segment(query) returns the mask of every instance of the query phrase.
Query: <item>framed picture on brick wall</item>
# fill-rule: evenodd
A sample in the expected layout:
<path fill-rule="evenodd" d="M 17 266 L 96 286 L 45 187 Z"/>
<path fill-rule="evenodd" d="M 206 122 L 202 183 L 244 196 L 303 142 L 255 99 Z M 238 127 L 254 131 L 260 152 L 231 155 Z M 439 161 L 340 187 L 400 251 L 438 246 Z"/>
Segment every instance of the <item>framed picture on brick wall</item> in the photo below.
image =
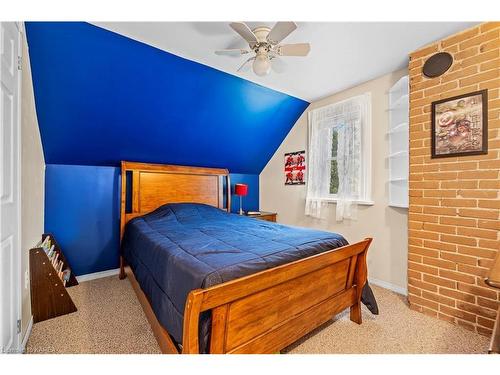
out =
<path fill-rule="evenodd" d="M 467 155 L 472 155 L 487 154 L 488 150 L 488 132 L 487 123 L 488 117 L 487 104 L 488 100 L 487 95 L 487 90 L 483 90 L 432 102 L 431 148 L 431 158 L 452 157 Z"/>

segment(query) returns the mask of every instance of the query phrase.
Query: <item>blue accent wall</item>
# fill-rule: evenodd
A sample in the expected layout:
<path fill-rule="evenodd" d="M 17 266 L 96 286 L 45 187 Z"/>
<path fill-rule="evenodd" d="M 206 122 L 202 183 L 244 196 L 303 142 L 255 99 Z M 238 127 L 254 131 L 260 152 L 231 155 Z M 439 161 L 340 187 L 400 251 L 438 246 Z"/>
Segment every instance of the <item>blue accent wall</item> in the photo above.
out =
<path fill-rule="evenodd" d="M 46 165 L 45 186 L 45 232 L 53 233 L 63 250 L 76 275 L 92 273 L 117 268 L 119 257 L 120 183 L 120 168 L 112 167 L 78 166 L 70 165 L 50 165 Z"/>
<path fill-rule="evenodd" d="M 119 164 L 121 160 L 228 168 L 231 173 L 232 184 L 241 182 L 249 184 L 249 195 L 243 199 L 244 210 L 259 210 L 259 174 L 307 106 L 307 102 L 150 46 L 83 22 L 27 22 L 26 28 L 38 120 L 47 169 L 46 174 L 45 231 L 53 233 L 64 248 L 77 276 L 118 267 L 119 239 Z M 232 209 L 235 213 L 239 207 L 238 197 L 232 197 Z"/>
<path fill-rule="evenodd" d="M 26 26 L 38 119 L 46 164 L 98 165 L 117 166 L 123 160 L 228 168 L 233 173 L 259 174 L 308 104 L 302 100 L 186 59 L 86 23 L 74 22 L 28 22 Z"/>

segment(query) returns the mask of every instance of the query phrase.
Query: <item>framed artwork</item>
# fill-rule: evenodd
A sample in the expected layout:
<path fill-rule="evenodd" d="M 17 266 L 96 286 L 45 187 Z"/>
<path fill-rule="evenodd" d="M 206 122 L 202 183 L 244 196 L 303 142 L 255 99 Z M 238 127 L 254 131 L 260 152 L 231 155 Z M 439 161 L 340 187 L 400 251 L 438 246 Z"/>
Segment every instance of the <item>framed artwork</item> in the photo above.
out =
<path fill-rule="evenodd" d="M 285 185 L 305 185 L 305 172 L 306 168 L 305 151 L 296 151 L 298 152 L 286 153 L 284 156 Z"/>
<path fill-rule="evenodd" d="M 487 89 L 437 101 L 432 103 L 431 146 L 431 158 L 452 157 L 467 155 L 472 155 L 487 154 L 488 150 L 487 105 L 488 100 L 487 95 Z"/>

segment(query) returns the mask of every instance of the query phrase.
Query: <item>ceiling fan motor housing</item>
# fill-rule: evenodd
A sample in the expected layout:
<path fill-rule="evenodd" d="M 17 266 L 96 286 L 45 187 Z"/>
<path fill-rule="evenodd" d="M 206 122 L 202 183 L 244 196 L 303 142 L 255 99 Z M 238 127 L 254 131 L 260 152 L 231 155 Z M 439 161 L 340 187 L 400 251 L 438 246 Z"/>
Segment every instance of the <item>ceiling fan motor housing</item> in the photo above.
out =
<path fill-rule="evenodd" d="M 252 46 L 251 47 L 256 54 L 257 55 L 266 55 L 272 50 L 272 46 L 267 39 L 267 35 L 268 36 L 271 29 L 269 27 L 262 26 L 255 28 L 251 31 L 254 33 L 257 40 L 257 43 Z"/>
<path fill-rule="evenodd" d="M 258 42 L 261 43 L 268 43 L 267 38 L 268 35 L 271 29 L 269 27 L 261 26 L 252 30 L 256 37 Z"/>

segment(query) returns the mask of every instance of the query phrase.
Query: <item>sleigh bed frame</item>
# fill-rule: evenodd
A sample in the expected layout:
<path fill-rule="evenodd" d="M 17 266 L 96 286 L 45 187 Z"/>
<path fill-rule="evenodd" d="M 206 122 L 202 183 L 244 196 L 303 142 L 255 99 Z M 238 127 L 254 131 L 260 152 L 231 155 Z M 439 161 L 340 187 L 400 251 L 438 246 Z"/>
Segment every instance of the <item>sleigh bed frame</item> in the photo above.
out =
<path fill-rule="evenodd" d="M 190 292 L 185 306 L 182 348 L 176 345 L 167 331 L 161 326 L 147 298 L 137 281 L 131 268 L 126 265 L 124 258 L 120 256 L 120 279 L 128 277 L 141 304 L 162 352 L 176 354 L 190 354 L 199 353 L 199 343 L 198 338 L 200 313 L 211 310 L 212 315 L 210 353 L 273 353 L 283 349 L 345 309 L 350 308 L 350 319 L 361 325 L 361 293 L 367 279 L 366 254 L 372 239 L 368 238 L 362 241 L 217 285 L 206 289 L 197 289 Z M 230 212 L 230 183 L 228 170 L 222 169 L 139 163 L 123 161 L 121 165 L 122 178 L 121 207 L 121 237 L 128 221 L 135 217 L 146 214 L 164 204 L 187 202 L 208 204 Z"/>

